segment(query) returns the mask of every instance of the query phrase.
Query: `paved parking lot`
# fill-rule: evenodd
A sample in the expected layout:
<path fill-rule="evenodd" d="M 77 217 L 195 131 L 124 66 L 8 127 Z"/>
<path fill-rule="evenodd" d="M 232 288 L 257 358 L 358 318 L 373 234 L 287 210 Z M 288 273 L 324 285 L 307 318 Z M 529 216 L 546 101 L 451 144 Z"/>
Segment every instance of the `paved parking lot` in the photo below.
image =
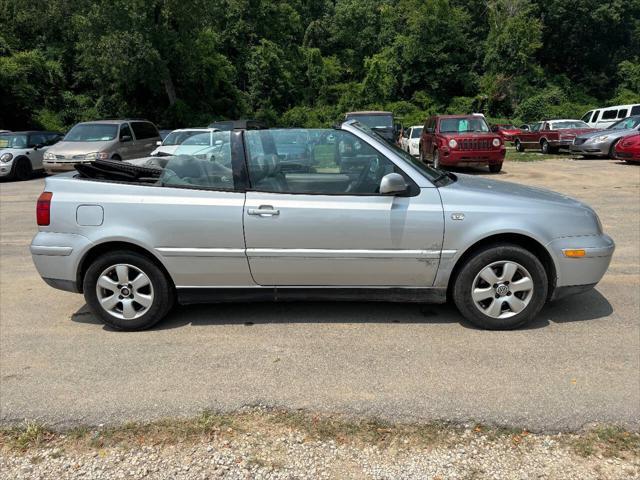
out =
<path fill-rule="evenodd" d="M 592 422 L 613 422 L 636 430 L 640 425 L 640 167 L 607 160 L 586 161 L 558 159 L 539 162 L 507 163 L 499 179 L 547 187 L 589 202 L 600 215 L 606 231 L 615 239 L 618 247 L 609 271 L 595 291 L 548 305 L 530 328 L 512 332 L 486 332 L 460 323 L 460 316 L 452 306 L 353 303 L 241 304 L 176 308 L 169 320 L 150 332 L 120 333 L 105 328 L 87 311 L 82 296 L 57 291 L 43 284 L 32 264 L 27 247 L 35 230 L 35 201 L 43 186 L 43 180 L 0 184 L 0 423 L 36 418 L 54 426 L 109 423 L 196 414 L 204 409 L 232 410 L 250 403 L 379 417 L 403 421 L 445 419 L 457 421 L 472 420 L 539 430 L 575 429 Z"/>

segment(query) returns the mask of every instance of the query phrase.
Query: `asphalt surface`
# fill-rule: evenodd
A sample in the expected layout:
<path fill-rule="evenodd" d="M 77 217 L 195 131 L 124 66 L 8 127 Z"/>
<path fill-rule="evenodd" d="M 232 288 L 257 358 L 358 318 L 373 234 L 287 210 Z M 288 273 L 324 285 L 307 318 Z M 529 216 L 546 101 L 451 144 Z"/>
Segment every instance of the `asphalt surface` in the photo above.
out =
<path fill-rule="evenodd" d="M 103 327 L 87 310 L 82 296 L 55 290 L 44 284 L 33 267 L 27 247 L 35 230 L 35 201 L 43 186 L 43 179 L 0 184 L 0 424 L 35 418 L 57 428 L 80 424 L 114 424 L 132 420 L 194 415 L 205 409 L 229 411 L 247 405 L 260 404 L 360 416 L 374 416 L 397 421 L 474 421 L 546 431 L 578 429 L 595 422 L 616 423 L 635 430 L 640 426 L 640 167 L 607 160 L 585 161 L 557 159 L 540 162 L 505 164 L 505 173 L 494 177 L 555 189 L 588 202 L 599 212 L 606 231 L 618 242 L 611 268 L 595 291 L 548 305 L 530 328 L 511 332 L 487 332 L 467 326 L 453 307 L 408 304 L 346 303 L 245 304 L 179 307 L 155 330 L 138 333 L 119 333 Z"/>

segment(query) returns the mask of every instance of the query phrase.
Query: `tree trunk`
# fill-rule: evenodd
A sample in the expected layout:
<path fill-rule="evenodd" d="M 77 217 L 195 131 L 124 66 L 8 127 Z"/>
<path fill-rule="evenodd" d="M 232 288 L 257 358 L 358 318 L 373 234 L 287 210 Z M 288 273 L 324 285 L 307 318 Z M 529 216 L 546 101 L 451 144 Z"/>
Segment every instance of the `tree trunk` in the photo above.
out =
<path fill-rule="evenodd" d="M 163 82 L 170 106 L 174 105 L 176 101 L 176 96 L 175 87 L 172 80 L 171 76 L 169 72 L 168 71 L 163 81 Z"/>

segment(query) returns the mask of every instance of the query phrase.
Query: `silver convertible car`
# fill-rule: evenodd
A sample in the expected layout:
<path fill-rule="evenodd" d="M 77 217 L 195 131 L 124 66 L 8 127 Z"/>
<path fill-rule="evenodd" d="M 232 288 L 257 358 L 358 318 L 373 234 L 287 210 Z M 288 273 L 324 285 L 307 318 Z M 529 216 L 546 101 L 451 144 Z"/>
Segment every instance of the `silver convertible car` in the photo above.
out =
<path fill-rule="evenodd" d="M 36 209 L 39 229 L 30 246 L 34 262 L 42 278 L 52 287 L 83 294 L 94 314 L 118 330 L 147 329 L 166 316 L 174 304 L 284 300 L 363 300 L 443 303 L 450 299 L 468 321 L 487 329 L 513 329 L 535 319 L 546 301 L 591 289 L 606 272 L 614 250 L 614 241 L 603 233 L 597 214 L 584 203 L 551 191 L 432 169 L 391 144 L 354 119 L 332 129 L 258 130 L 214 132 L 216 149 L 200 157 L 197 152 L 123 162 L 99 161 L 47 179 Z"/>

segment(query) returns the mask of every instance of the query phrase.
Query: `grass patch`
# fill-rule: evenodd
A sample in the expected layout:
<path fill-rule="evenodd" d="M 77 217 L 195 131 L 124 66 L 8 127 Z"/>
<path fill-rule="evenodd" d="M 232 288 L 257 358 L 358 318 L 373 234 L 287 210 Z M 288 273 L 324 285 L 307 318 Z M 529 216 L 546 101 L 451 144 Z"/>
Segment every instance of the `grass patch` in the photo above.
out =
<path fill-rule="evenodd" d="M 538 151 L 533 150 L 529 151 L 525 150 L 525 152 L 518 152 L 514 149 L 509 148 L 506 152 L 505 161 L 525 162 L 542 161 L 547 160 L 556 159 L 571 158 L 571 154 L 562 152 L 557 154 L 543 154 Z"/>
<path fill-rule="evenodd" d="M 629 432 L 619 427 L 611 426 L 603 426 L 591 430 L 569 441 L 571 447 L 579 456 L 588 457 L 594 455 L 600 455 L 607 458 L 614 457 L 623 457 L 627 455 L 636 456 L 640 456 L 640 433 Z"/>
<path fill-rule="evenodd" d="M 537 437 L 523 429 L 490 427 L 479 424 L 469 428 L 443 423 L 413 424 L 396 424 L 375 419 L 355 420 L 329 415 L 314 415 L 306 412 L 275 409 L 257 408 L 229 414 L 206 412 L 192 419 L 169 419 L 146 423 L 135 422 L 113 427 L 100 428 L 80 427 L 63 431 L 55 431 L 35 422 L 28 422 L 16 427 L 0 429 L 0 448 L 25 452 L 45 448 L 56 448 L 60 450 L 99 450 L 114 448 L 134 448 L 144 445 L 162 446 L 216 440 L 229 440 L 249 434 L 269 439 L 292 437 L 299 442 L 326 441 L 358 446 L 376 446 L 382 449 L 400 450 L 406 448 L 428 449 L 466 444 L 480 435 L 490 442 L 508 441 L 514 448 L 526 444 L 527 439 Z M 564 446 L 585 457 L 598 454 L 608 457 L 628 455 L 640 457 L 640 435 L 615 427 L 602 427 L 582 433 L 561 436 Z M 270 463 L 273 468 L 279 468 L 278 461 L 270 462 L 256 456 L 251 462 L 259 465 Z"/>

